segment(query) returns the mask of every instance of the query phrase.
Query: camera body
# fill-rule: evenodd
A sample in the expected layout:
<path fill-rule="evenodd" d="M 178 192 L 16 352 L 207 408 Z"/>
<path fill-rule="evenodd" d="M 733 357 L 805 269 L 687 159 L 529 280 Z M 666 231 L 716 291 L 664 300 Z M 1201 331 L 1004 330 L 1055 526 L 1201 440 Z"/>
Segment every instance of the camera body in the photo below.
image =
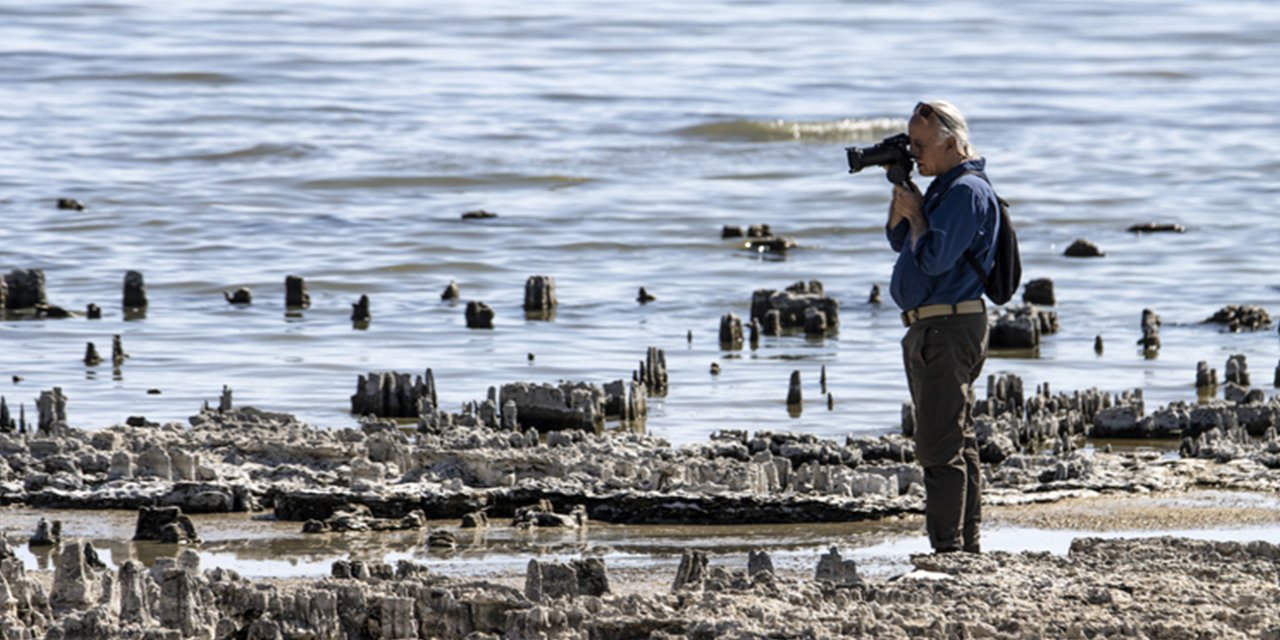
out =
<path fill-rule="evenodd" d="M 887 166 L 887 180 L 896 185 L 906 186 L 914 169 L 914 158 L 911 154 L 909 136 L 904 132 L 886 138 L 878 143 L 866 148 L 847 147 L 846 152 L 850 173 L 856 173 L 869 166 Z"/>

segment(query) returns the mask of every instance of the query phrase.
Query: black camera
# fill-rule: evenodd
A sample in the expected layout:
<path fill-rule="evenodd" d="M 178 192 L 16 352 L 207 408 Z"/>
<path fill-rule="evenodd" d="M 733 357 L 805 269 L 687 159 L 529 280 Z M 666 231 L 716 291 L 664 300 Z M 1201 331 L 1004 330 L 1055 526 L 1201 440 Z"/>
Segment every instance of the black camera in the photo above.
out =
<path fill-rule="evenodd" d="M 910 151 L 909 135 L 902 133 L 888 137 L 872 146 L 863 148 L 847 147 L 846 150 L 850 173 L 856 173 L 869 166 L 887 166 L 888 171 L 887 176 L 891 183 L 906 186 L 914 169 L 914 159 Z"/>

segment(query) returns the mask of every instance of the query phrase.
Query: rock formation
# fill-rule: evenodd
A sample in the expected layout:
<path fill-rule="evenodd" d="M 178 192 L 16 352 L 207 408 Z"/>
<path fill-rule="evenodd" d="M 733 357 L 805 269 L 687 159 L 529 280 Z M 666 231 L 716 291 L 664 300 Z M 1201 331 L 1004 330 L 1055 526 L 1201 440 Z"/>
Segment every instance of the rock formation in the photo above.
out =
<path fill-rule="evenodd" d="M 122 301 L 122 307 L 127 310 L 137 310 L 144 309 L 148 306 L 148 302 L 143 274 L 141 272 L 131 270 L 126 273 L 124 279 Z"/>
<path fill-rule="evenodd" d="M 760 321 L 765 335 L 779 335 L 786 330 L 805 330 L 810 335 L 823 335 L 836 332 L 839 326 L 839 304 L 837 300 L 825 296 L 821 282 L 815 280 L 807 282 L 796 282 L 782 291 L 759 289 L 753 292 L 751 307 L 751 319 Z M 823 325 L 819 326 L 817 318 L 820 311 Z M 771 313 L 777 311 L 776 316 L 771 317 Z"/>
<path fill-rule="evenodd" d="M 285 282 L 285 304 L 286 308 L 301 309 L 309 307 L 311 303 L 311 299 L 307 289 L 306 283 L 304 277 L 293 275 L 287 275 Z"/>

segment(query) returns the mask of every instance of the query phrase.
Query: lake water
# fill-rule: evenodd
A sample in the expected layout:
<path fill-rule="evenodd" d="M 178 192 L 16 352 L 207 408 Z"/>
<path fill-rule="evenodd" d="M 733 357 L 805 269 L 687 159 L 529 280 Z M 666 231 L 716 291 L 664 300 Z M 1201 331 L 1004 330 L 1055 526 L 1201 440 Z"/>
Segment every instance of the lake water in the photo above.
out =
<path fill-rule="evenodd" d="M 894 431 L 906 392 L 898 341 L 903 331 L 886 290 L 893 260 L 882 233 L 890 188 L 878 171 L 848 176 L 842 147 L 870 143 L 903 128 L 911 106 L 921 99 L 949 99 L 968 113 L 975 143 L 1019 224 L 1026 277 L 1054 279 L 1062 329 L 1032 358 L 992 358 L 986 372 L 1009 371 L 1057 390 L 1143 388 L 1149 406 L 1193 397 L 1196 361 L 1222 369 L 1229 354 L 1244 353 L 1267 394 L 1280 351 L 1275 329 L 1233 335 L 1199 323 L 1227 304 L 1258 304 L 1280 313 L 1280 222 L 1273 210 L 1280 191 L 1280 6 L 1270 2 L 787 2 L 366 2 L 69 2 L 5 3 L 0 16 L 0 269 L 43 268 L 50 302 L 77 311 L 97 302 L 105 318 L 0 322 L 0 395 L 32 417 L 39 390 L 62 387 L 73 426 L 99 429 L 138 414 L 158 421 L 183 420 L 230 384 L 238 403 L 293 413 L 322 426 L 352 425 L 348 399 L 361 372 L 434 370 L 443 407 L 452 410 L 503 382 L 608 381 L 629 376 L 650 345 L 666 349 L 672 391 L 650 404 L 649 431 L 678 443 L 699 440 L 721 428 L 796 430 L 831 436 Z M 748 316 L 752 291 L 802 280 L 819 279 L 842 305 L 839 336 L 765 338 L 757 351 L 721 352 L 716 336 L 722 314 Z M 800 243 L 785 259 L 762 257 L 719 238 L 721 226 L 767 223 Z M 554 321 L 526 320 L 521 310 L 525 279 L 535 273 L 555 277 L 560 305 Z M 497 311 L 494 331 L 467 330 L 461 304 L 443 303 L 439 294 L 450 281 Z M 144 320 L 124 320 L 120 307 L 123 276 L 131 268 L 144 272 L 151 304 Z M 1136 345 L 1143 307 L 1163 316 L 1163 351 L 1147 360 Z M 108 354 L 115 333 L 132 356 L 118 373 L 81 363 L 87 341 Z M 306 277 L 314 305 L 300 317 L 285 317 L 283 283 L 290 273 Z M 801 370 L 808 402 L 798 419 L 785 411 L 787 380 Z M 1107 257 L 1070 260 L 1061 253 L 1077 237 L 1096 241 Z M 1124 230 L 1133 222 L 1180 223 L 1186 234 L 1131 235 Z M 353 329 L 349 306 L 364 293 L 371 298 L 372 324 Z M 228 306 L 221 292 L 251 286 L 254 305 Z M 816 386 L 825 365 L 835 403 L 830 411 Z M 55 210 L 59 196 L 80 199 L 86 211 Z M 873 282 L 885 289 L 884 307 L 865 303 Z M 475 208 L 496 212 L 495 220 L 461 220 Z M 658 297 L 649 305 L 634 302 L 641 285 Z"/>

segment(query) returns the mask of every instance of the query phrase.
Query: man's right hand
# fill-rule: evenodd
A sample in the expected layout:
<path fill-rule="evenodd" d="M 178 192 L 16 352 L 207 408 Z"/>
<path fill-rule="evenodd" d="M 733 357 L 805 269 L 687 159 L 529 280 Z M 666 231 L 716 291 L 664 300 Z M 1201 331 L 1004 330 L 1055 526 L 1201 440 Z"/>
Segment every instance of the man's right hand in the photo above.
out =
<path fill-rule="evenodd" d="M 923 196 L 913 182 L 908 182 L 910 189 L 896 184 L 893 188 L 893 193 L 889 215 L 888 228 L 893 229 L 904 220 L 910 220 L 921 217 L 921 211 Z"/>

